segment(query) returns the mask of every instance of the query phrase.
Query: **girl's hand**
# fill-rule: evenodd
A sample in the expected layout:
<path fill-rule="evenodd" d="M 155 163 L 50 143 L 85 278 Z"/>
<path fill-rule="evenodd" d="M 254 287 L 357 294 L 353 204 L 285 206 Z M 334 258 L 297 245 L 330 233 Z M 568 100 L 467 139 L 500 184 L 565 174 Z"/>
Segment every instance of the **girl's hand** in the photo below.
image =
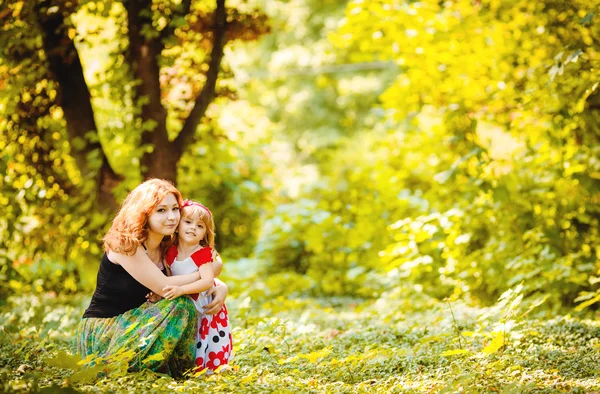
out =
<path fill-rule="evenodd" d="M 185 294 L 181 286 L 167 286 L 163 288 L 163 291 L 165 291 L 164 295 L 164 299 L 165 298 L 169 300 L 172 300 L 176 298 Z"/>
<path fill-rule="evenodd" d="M 163 298 L 159 295 L 152 292 L 151 292 L 146 295 L 146 300 L 151 303 L 155 303 L 159 301 Z"/>
<path fill-rule="evenodd" d="M 204 307 L 204 312 L 208 314 L 213 315 L 217 314 L 221 309 L 225 301 L 228 291 L 228 287 L 224 283 L 219 281 L 219 285 L 214 286 L 208 291 L 208 295 L 212 295 L 214 297 L 212 302 L 211 302 Z"/>

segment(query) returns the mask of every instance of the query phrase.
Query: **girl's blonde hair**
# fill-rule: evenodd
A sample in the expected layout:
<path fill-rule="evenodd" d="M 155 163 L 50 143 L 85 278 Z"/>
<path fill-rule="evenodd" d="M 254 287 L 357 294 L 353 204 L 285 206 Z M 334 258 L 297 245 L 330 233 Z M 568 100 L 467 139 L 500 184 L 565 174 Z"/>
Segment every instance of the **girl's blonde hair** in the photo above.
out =
<path fill-rule="evenodd" d="M 201 220 L 205 225 L 206 229 L 206 233 L 204 237 L 199 243 L 203 246 L 209 246 L 213 249 L 216 247 L 214 242 L 216 235 L 214 221 L 211 212 L 203 205 L 193 201 L 185 200 L 182 205 L 181 216 L 182 219 L 187 218 L 194 220 Z"/>
<path fill-rule="evenodd" d="M 168 181 L 154 178 L 144 182 L 131 191 L 123 202 L 119 211 L 113 221 L 110 229 L 103 239 L 104 248 L 106 252 L 111 251 L 127 255 L 133 255 L 141 244 L 147 240 L 148 236 L 148 219 L 157 205 L 169 194 L 173 194 L 176 198 L 178 205 L 181 207 L 183 200 L 180 192 L 176 189 L 174 185 Z M 174 242 L 174 235 L 170 236 L 165 236 L 161 242 L 161 253 L 164 255 L 165 250 Z"/>

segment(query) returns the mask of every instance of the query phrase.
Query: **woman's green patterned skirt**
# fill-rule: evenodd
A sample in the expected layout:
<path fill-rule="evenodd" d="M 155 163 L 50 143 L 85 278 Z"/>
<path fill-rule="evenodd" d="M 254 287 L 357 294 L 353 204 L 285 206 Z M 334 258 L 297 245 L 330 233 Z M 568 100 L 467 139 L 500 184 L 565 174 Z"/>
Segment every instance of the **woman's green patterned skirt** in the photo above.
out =
<path fill-rule="evenodd" d="M 129 371 L 137 371 L 141 369 L 147 369 L 168 374 L 172 376 L 179 376 L 194 367 L 195 347 L 195 332 L 197 328 L 197 319 L 195 307 L 188 297 L 180 297 L 172 301 L 164 299 L 156 303 L 145 303 L 141 306 L 115 317 L 107 318 L 83 318 L 78 325 L 76 333 L 76 350 L 89 365 L 127 365 Z"/>

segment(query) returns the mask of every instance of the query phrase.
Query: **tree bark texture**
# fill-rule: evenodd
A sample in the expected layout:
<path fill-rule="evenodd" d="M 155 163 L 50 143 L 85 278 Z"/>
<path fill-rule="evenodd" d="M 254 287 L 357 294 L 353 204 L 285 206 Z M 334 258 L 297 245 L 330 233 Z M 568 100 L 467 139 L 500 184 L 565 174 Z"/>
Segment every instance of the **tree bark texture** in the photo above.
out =
<path fill-rule="evenodd" d="M 167 127 L 167 112 L 161 100 L 160 73 L 159 61 L 166 35 L 175 33 L 171 26 L 158 33 L 152 25 L 152 0 L 124 0 L 127 15 L 129 47 L 126 55 L 136 82 L 135 99 L 142 104 L 140 114 L 144 127 L 140 143 L 149 148 L 141 157 L 142 175 L 144 179 L 152 177 L 167 179 L 176 182 L 178 164 L 186 148 L 196 141 L 196 130 L 214 97 L 226 39 L 227 19 L 225 0 L 216 0 L 215 20 L 213 27 L 213 45 L 205 84 L 195 100 L 194 106 L 175 140 L 169 141 Z M 68 33 L 69 26 L 65 23 L 68 13 L 61 1 L 41 0 L 36 3 L 36 17 L 43 33 L 43 46 L 47 56 L 50 69 L 59 85 L 57 97 L 66 121 L 73 154 L 84 178 L 96 177 L 98 190 L 98 199 L 102 206 L 113 208 L 117 206 L 111 191 L 124 179 L 112 169 L 99 140 L 89 90 L 85 80 L 80 58 L 74 43 Z M 177 11 L 184 15 L 190 12 L 191 0 L 184 0 Z M 98 158 L 91 161 L 90 157 Z"/>
<path fill-rule="evenodd" d="M 140 81 L 136 91 L 137 98 L 143 100 L 141 115 L 144 124 L 155 125 L 151 130 L 144 130 L 142 137 L 142 144 L 150 146 L 150 150 L 144 153 L 141 162 L 143 179 L 155 177 L 166 179 L 176 183 L 177 166 L 186 148 L 196 141 L 196 130 L 210 103 L 214 100 L 216 85 L 226 39 L 227 26 L 225 0 L 217 0 L 213 30 L 213 46 L 205 84 L 195 100 L 194 106 L 175 140 L 169 142 L 166 124 L 167 113 L 161 101 L 161 96 L 158 61 L 163 47 L 164 34 L 142 34 L 142 31 L 151 31 L 151 18 L 143 15 L 150 15 L 151 0 L 127 0 L 129 32 L 129 50 L 128 57 L 136 78 Z M 188 13 L 192 2 L 186 1 L 182 3 L 182 11 Z M 175 34 L 172 30 L 166 28 L 167 34 Z"/>
<path fill-rule="evenodd" d="M 122 178 L 116 174 L 110 165 L 99 141 L 89 91 L 85 80 L 79 55 L 73 41 L 68 34 L 68 28 L 65 24 L 64 15 L 60 7 L 52 7 L 54 2 L 47 0 L 40 0 L 36 5 L 36 14 L 37 20 L 42 30 L 42 37 L 44 50 L 48 59 L 50 70 L 58 83 L 57 100 L 63 111 L 67 126 L 67 132 L 71 141 L 78 141 L 71 144 L 71 153 L 75 159 L 84 179 L 95 178 L 97 183 L 97 198 L 100 205 L 104 208 L 111 209 L 118 205 L 111 191 L 121 182 Z M 90 163 L 89 157 L 95 157 L 96 163 Z"/>

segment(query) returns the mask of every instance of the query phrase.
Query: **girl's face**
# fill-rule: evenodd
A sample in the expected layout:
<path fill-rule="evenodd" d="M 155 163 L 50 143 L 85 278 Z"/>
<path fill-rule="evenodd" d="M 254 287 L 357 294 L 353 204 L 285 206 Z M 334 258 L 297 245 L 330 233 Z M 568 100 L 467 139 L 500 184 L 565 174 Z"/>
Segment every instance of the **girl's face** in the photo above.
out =
<path fill-rule="evenodd" d="M 200 219 L 195 219 L 185 216 L 180 220 L 178 231 L 179 241 L 188 244 L 199 244 L 202 239 L 204 239 L 207 230 L 204 222 Z"/>
<path fill-rule="evenodd" d="M 170 193 L 164 197 L 154 209 L 148 219 L 148 225 L 149 231 L 165 236 L 172 235 L 177 228 L 180 218 L 180 213 L 178 201 L 173 194 Z"/>

